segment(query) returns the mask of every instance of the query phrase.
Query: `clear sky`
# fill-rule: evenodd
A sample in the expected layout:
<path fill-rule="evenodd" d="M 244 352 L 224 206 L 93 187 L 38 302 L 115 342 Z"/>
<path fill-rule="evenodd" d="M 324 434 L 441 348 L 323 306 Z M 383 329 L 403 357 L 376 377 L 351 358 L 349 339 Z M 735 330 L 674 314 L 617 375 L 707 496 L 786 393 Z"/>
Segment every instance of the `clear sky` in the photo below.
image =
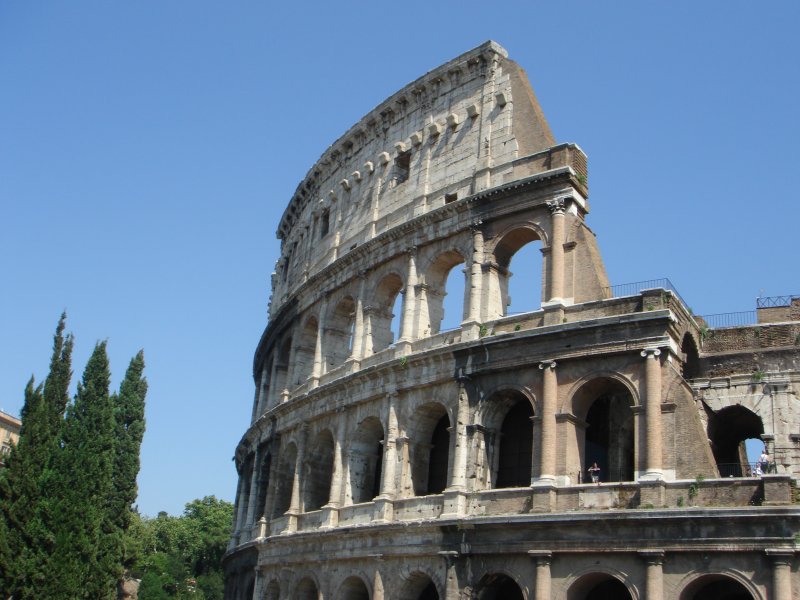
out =
<path fill-rule="evenodd" d="M 800 80 L 797 32 L 800 4 L 793 0 L 756 3 L 739 1 L 433 2 L 221 2 L 206 0 L 119 2 L 1 0 L 0 15 L 0 409 L 18 415 L 27 378 L 46 376 L 53 331 L 62 309 L 76 338 L 74 366 L 76 381 L 96 340 L 108 339 L 115 387 L 137 350 L 144 349 L 150 386 L 138 505 L 143 514 L 180 513 L 185 503 L 209 493 L 232 501 L 236 489 L 233 450 L 248 424 L 253 399 L 252 356 L 266 322 L 270 275 L 278 255 L 276 224 L 294 189 L 323 151 L 375 105 L 420 75 L 488 39 L 495 39 L 525 68 L 557 140 L 579 143 L 589 157 L 592 212 L 587 221 L 596 233 L 612 284 L 669 276 L 696 314 L 751 310 L 756 296 L 800 293 L 797 234 L 800 199 L 796 191 Z"/>

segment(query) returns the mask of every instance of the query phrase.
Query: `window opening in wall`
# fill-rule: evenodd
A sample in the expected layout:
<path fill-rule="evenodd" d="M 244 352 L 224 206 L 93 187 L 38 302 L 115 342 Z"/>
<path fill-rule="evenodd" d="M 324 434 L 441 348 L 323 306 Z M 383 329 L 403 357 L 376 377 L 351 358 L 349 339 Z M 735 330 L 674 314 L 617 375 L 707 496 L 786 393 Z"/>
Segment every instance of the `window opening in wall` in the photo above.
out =
<path fill-rule="evenodd" d="M 325 237 L 329 232 L 330 224 L 329 222 L 330 218 L 330 214 L 329 210 L 324 210 L 321 215 L 320 220 L 319 228 L 320 234 L 320 238 Z"/>
<path fill-rule="evenodd" d="M 256 520 L 260 519 L 265 513 L 265 506 L 267 493 L 269 485 L 269 481 L 271 465 L 271 454 L 267 453 L 262 457 L 259 474 L 258 483 L 257 505 L 255 512 Z"/>
<path fill-rule="evenodd" d="M 757 414 L 741 405 L 728 406 L 718 411 L 714 411 L 704 404 L 708 420 L 708 438 L 711 443 L 711 448 L 721 477 L 731 477 L 752 476 L 755 468 L 757 459 L 764 447 L 760 437 L 764 432 L 763 422 Z M 748 457 L 748 445 L 752 448 L 751 452 L 756 456 L 756 460 L 751 461 Z"/>
<path fill-rule="evenodd" d="M 460 328 L 464 316 L 465 298 L 465 281 L 464 264 L 463 262 L 450 269 L 445 284 L 443 303 L 443 315 L 437 331 L 444 331 L 452 329 Z"/>
<path fill-rule="evenodd" d="M 401 333 L 403 306 L 403 301 L 404 295 L 398 292 L 395 297 L 392 309 L 390 328 L 392 336 L 392 342 L 395 343 L 399 340 Z"/>
<path fill-rule="evenodd" d="M 506 315 L 522 313 L 541 309 L 542 285 L 542 267 L 541 244 L 538 240 L 524 245 L 513 255 L 509 267 Z"/>
<path fill-rule="evenodd" d="M 394 164 L 394 178 L 396 183 L 400 184 L 404 182 L 409 178 L 411 159 L 411 151 L 406 151 L 398 154 Z"/>
<path fill-rule="evenodd" d="M 437 494 L 442 493 L 447 486 L 448 463 L 449 457 L 450 439 L 449 432 L 450 424 L 447 415 L 443 415 L 438 422 L 431 438 L 431 446 L 429 454 L 428 480 L 427 489 L 428 494 Z"/>
<path fill-rule="evenodd" d="M 520 588 L 513 579 L 503 574 L 493 574 L 487 576 L 478 584 L 476 597 L 480 600 L 523 600 L 524 597 Z"/>
<path fill-rule="evenodd" d="M 680 600 L 751 600 L 754 598 L 743 585 L 737 581 L 727 576 L 715 574 L 712 574 L 701 577 L 690 584 L 680 595 Z"/>
<path fill-rule="evenodd" d="M 457 200 L 458 196 L 457 193 L 448 193 L 450 194 L 445 194 L 444 199 L 445 204 L 448 204 Z"/>
<path fill-rule="evenodd" d="M 303 509 L 305 512 L 319 510 L 328 501 L 333 468 L 334 441 L 331 433 L 326 430 L 317 435 L 305 462 L 304 480 Z"/>
<path fill-rule="evenodd" d="M 606 393 L 597 398 L 592 404 L 586 416 L 585 457 L 584 475 L 589 466 L 596 462 L 600 468 L 600 482 L 632 481 L 634 474 L 633 456 L 634 452 L 633 417 L 630 395 L 626 392 L 617 393 Z"/>
<path fill-rule="evenodd" d="M 532 447 L 533 441 L 531 420 L 533 412 L 529 402 L 525 399 L 520 399 L 508 412 L 504 418 L 501 430 L 497 479 L 496 488 L 524 487 L 531 485 Z"/>

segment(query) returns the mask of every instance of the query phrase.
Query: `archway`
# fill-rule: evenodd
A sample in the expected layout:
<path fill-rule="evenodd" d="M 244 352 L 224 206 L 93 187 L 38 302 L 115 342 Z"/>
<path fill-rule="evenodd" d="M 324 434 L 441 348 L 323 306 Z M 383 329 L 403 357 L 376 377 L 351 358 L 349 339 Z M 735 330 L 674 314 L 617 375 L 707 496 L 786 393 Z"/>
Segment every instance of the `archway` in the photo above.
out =
<path fill-rule="evenodd" d="M 311 316 L 306 321 L 300 333 L 294 356 L 294 363 L 292 366 L 292 377 L 294 385 L 299 385 L 305 382 L 312 373 L 318 332 L 318 322 L 316 317 Z"/>
<path fill-rule="evenodd" d="M 258 487 L 257 500 L 257 504 L 254 512 L 256 520 L 260 519 L 264 515 L 267 492 L 269 485 L 272 454 L 262 446 L 262 456 L 257 483 Z"/>
<path fill-rule="evenodd" d="M 749 439 L 759 439 L 764 432 L 763 422 L 760 417 L 750 410 L 739 404 L 713 411 L 706 405 L 706 410 L 708 417 L 708 437 L 711 442 L 711 448 L 721 477 L 738 477 L 751 475 L 745 442 Z"/>
<path fill-rule="evenodd" d="M 319 591 L 314 581 L 310 578 L 306 577 L 298 584 L 292 597 L 296 600 L 318 600 L 319 596 Z"/>
<path fill-rule="evenodd" d="M 422 572 L 415 572 L 404 581 L 402 587 L 397 597 L 398 600 L 439 600 L 440 597 L 436 586 L 430 577 L 426 574 Z"/>
<path fill-rule="evenodd" d="M 570 587 L 567 593 L 567 600 L 632 600 L 631 594 L 625 584 L 615 577 L 607 573 L 591 573 L 582 577 Z"/>
<path fill-rule="evenodd" d="M 297 454 L 297 449 L 294 443 L 290 443 L 281 454 L 278 473 L 277 487 L 275 493 L 275 499 L 272 517 L 274 518 L 282 516 L 290 508 L 294 478 Z"/>
<path fill-rule="evenodd" d="M 530 486 L 532 478 L 533 433 L 531 420 L 534 414 L 531 402 L 521 391 L 513 389 L 503 389 L 492 394 L 484 408 L 483 423 L 489 435 L 488 442 L 485 446 L 488 454 L 487 461 L 491 469 L 490 481 L 493 488 L 523 487 Z"/>
<path fill-rule="evenodd" d="M 383 428 L 379 420 L 375 417 L 369 417 L 360 423 L 350 443 L 349 456 L 349 471 L 350 493 L 352 502 L 356 504 L 370 501 L 380 493 L 380 484 L 382 468 L 383 443 L 384 435 Z"/>
<path fill-rule="evenodd" d="M 277 580 L 272 580 L 267 586 L 264 595 L 264 600 L 280 600 L 280 588 L 279 584 Z"/>
<path fill-rule="evenodd" d="M 304 491 L 303 498 L 303 509 L 307 512 L 319 509 L 328 502 L 333 468 L 334 440 L 330 430 L 324 430 L 318 434 L 306 455 L 303 482 Z"/>
<path fill-rule="evenodd" d="M 576 416 L 583 419 L 586 424 L 581 451 L 581 460 L 585 482 L 587 469 L 596 462 L 600 469 L 600 480 L 605 482 L 632 481 L 634 477 L 634 463 L 635 451 L 634 434 L 633 399 L 628 388 L 619 381 L 609 377 L 601 377 L 585 383 L 574 397 L 573 405 Z"/>
<path fill-rule="evenodd" d="M 754 600 L 753 596 L 743 584 L 728 576 L 720 574 L 710 574 L 698 578 L 691 582 L 680 594 L 680 600 Z"/>
<path fill-rule="evenodd" d="M 685 357 L 685 361 L 681 365 L 681 369 L 684 379 L 692 379 L 700 375 L 700 362 L 698 349 L 694 339 L 691 334 L 687 332 L 684 336 L 681 345 L 681 351 Z"/>
<path fill-rule="evenodd" d="M 380 280 L 373 297 L 373 301 L 367 313 L 370 336 L 366 339 L 371 340 L 371 345 L 367 343 L 366 355 L 378 352 L 388 347 L 398 340 L 401 325 L 402 305 L 403 296 L 399 294 L 403 287 L 403 282 L 398 275 L 391 273 Z"/>
<path fill-rule="evenodd" d="M 447 482 L 450 448 L 450 437 L 449 432 L 450 422 L 445 409 L 440 403 L 421 406 L 414 414 L 412 422 L 413 430 L 411 431 L 412 443 L 411 470 L 413 487 L 415 495 L 436 494 L 441 493 L 447 486 Z"/>
<path fill-rule="evenodd" d="M 495 248 L 494 254 L 498 269 L 490 274 L 493 289 L 496 288 L 499 295 L 500 304 L 489 316 L 493 318 L 504 316 L 510 313 L 526 312 L 539 309 L 544 295 L 543 264 L 540 251 L 542 238 L 538 232 L 531 227 L 522 226 L 506 233 Z M 512 261 L 517 274 L 516 280 L 511 269 Z"/>
<path fill-rule="evenodd" d="M 429 335 L 433 335 L 444 329 L 451 329 L 460 327 L 464 314 L 465 277 L 463 271 L 457 267 L 464 264 L 464 257 L 459 253 L 452 250 L 439 255 L 430 267 L 425 275 L 426 286 L 424 292 L 426 301 L 421 308 L 422 321 L 418 330 L 424 334 L 427 328 Z M 427 312 L 427 323 L 423 321 Z"/>
<path fill-rule="evenodd" d="M 239 500 L 241 507 L 242 522 L 240 526 L 250 525 L 246 521 L 249 508 L 253 471 L 255 467 L 254 462 L 254 456 L 251 452 L 247 457 L 243 466 L 241 478 L 243 483 L 241 493 Z"/>
<path fill-rule="evenodd" d="M 324 353 L 327 358 L 327 370 L 331 370 L 344 363 L 352 355 L 352 349 L 356 306 L 352 297 L 348 296 L 338 302 L 325 327 L 325 349 Z"/>
<path fill-rule="evenodd" d="M 522 591 L 517 583 L 510 577 L 504 574 L 498 574 L 486 575 L 477 586 L 475 592 L 475 597 L 479 600 L 523 600 L 524 598 Z"/>
<path fill-rule="evenodd" d="M 355 576 L 351 576 L 345 580 L 340 589 L 336 600 L 369 600 L 370 596 L 369 591 L 365 583 L 359 578 Z"/>

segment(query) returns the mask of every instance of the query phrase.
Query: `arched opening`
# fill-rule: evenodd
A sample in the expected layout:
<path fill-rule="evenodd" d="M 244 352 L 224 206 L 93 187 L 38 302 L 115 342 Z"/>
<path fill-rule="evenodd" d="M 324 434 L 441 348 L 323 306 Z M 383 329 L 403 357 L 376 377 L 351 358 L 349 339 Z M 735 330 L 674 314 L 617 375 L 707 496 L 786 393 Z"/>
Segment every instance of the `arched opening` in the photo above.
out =
<path fill-rule="evenodd" d="M 319 433 L 306 456 L 303 481 L 304 488 L 303 501 L 304 511 L 313 511 L 319 509 L 328 502 L 330 490 L 333 467 L 334 441 L 331 432 L 326 430 Z"/>
<path fill-rule="evenodd" d="M 273 514 L 273 518 L 280 517 L 290 509 L 297 454 L 297 447 L 291 442 L 281 454 L 278 473 Z"/>
<path fill-rule="evenodd" d="M 294 595 L 291 597 L 297 600 L 318 600 L 319 594 L 316 584 L 311 578 L 303 578 L 297 586 Z"/>
<path fill-rule="evenodd" d="M 275 580 L 273 580 L 267 585 L 264 596 L 264 600 L 280 600 L 280 588 L 279 583 Z M 316 597 L 313 599 L 316 600 Z"/>
<path fill-rule="evenodd" d="M 567 595 L 567 600 L 632 600 L 631 593 L 621 581 L 615 577 L 606 573 L 593 573 L 582 577 L 569 588 Z"/>
<path fill-rule="evenodd" d="M 348 462 L 351 500 L 355 504 L 370 501 L 380 493 L 384 433 L 380 421 L 374 417 L 369 417 L 360 423 L 351 441 Z"/>
<path fill-rule="evenodd" d="M 494 254 L 498 269 L 489 273 L 494 283 L 491 287 L 499 296 L 499 304 L 490 319 L 514 313 L 526 312 L 539 309 L 543 298 L 543 262 L 541 258 L 541 241 L 537 232 L 530 228 L 520 227 L 506 234 L 495 248 Z M 510 271 L 513 262 L 514 272 Z"/>
<path fill-rule="evenodd" d="M 257 393 L 255 398 L 253 420 L 257 418 L 266 411 L 269 407 L 271 380 L 272 370 L 273 372 L 274 356 L 271 352 L 259 372 L 260 374 Z"/>
<path fill-rule="evenodd" d="M 280 350 L 275 359 L 277 362 L 275 370 L 275 380 L 271 383 L 270 387 L 269 406 L 271 407 L 279 403 L 281 395 L 287 387 L 288 383 L 289 359 L 291 355 L 292 339 L 288 337 L 281 345 Z"/>
<path fill-rule="evenodd" d="M 265 508 L 267 492 L 269 487 L 269 483 L 271 464 L 271 454 L 267 451 L 262 450 L 262 455 L 261 464 L 259 469 L 257 503 L 255 513 L 256 521 L 265 515 Z"/>
<path fill-rule="evenodd" d="M 426 286 L 423 290 L 425 300 L 420 307 L 420 323 L 417 329 L 423 335 L 433 335 L 442 330 L 459 328 L 464 317 L 464 300 L 465 280 L 463 269 L 457 267 L 464 264 L 464 259 L 460 253 L 451 250 L 442 254 L 433 262 L 425 275 Z"/>
<path fill-rule="evenodd" d="M 681 369 L 684 379 L 692 379 L 700 375 L 700 362 L 698 349 L 694 339 L 688 331 L 684 336 L 681 345 L 681 351 L 686 359 L 681 365 Z"/>
<path fill-rule="evenodd" d="M 746 441 L 750 439 L 758 439 L 765 432 L 761 418 L 749 409 L 737 404 L 732 406 L 728 406 L 716 412 L 705 405 L 706 412 L 708 417 L 708 437 L 711 442 L 711 448 L 721 477 L 739 477 L 752 475 L 747 454 Z"/>
<path fill-rule="evenodd" d="M 365 583 L 359 578 L 354 576 L 346 579 L 340 588 L 338 596 L 338 600 L 370 600 L 369 591 Z"/>
<path fill-rule="evenodd" d="M 402 280 L 395 274 L 389 274 L 381 280 L 375 291 L 374 300 L 367 314 L 369 322 L 368 327 L 369 334 L 366 352 L 367 355 L 378 352 L 390 346 L 400 337 L 400 321 L 402 313 L 402 296 L 400 292 L 403 286 Z"/>
<path fill-rule="evenodd" d="M 243 517 L 243 521 L 242 525 L 247 525 L 246 520 L 249 508 L 249 503 L 251 491 L 253 470 L 254 468 L 254 457 L 252 453 L 247 456 L 247 457 L 244 463 L 241 474 L 242 479 L 241 494 L 239 501 L 241 505 L 241 514 Z"/>
<path fill-rule="evenodd" d="M 292 376 L 294 385 L 299 385 L 305 382 L 312 373 L 318 332 L 318 322 L 316 318 L 311 315 L 306 321 L 301 331 L 295 352 Z"/>
<path fill-rule="evenodd" d="M 397 597 L 398 600 L 439 600 L 440 597 L 435 584 L 427 574 L 420 572 L 415 572 L 405 581 Z"/>
<path fill-rule="evenodd" d="M 418 409 L 414 415 L 413 422 L 411 466 L 412 480 L 415 495 L 437 494 L 442 492 L 447 486 L 447 482 L 450 441 L 449 431 L 450 423 L 445 408 L 439 404 L 426 404 Z"/>
<path fill-rule="evenodd" d="M 339 301 L 329 320 L 326 324 L 324 354 L 327 358 L 327 370 L 331 370 L 345 362 L 352 355 L 353 334 L 355 319 L 355 302 L 352 297 L 348 296 Z"/>
<path fill-rule="evenodd" d="M 719 574 L 710 574 L 701 577 L 690 583 L 680 594 L 680 600 L 754 600 L 752 595 L 741 583 L 730 577 Z"/>
<path fill-rule="evenodd" d="M 588 479 L 586 475 L 588 469 L 595 463 L 600 468 L 599 480 L 605 482 L 634 481 L 634 459 L 635 455 L 633 401 L 630 391 L 620 382 L 611 378 L 598 378 L 587 383 L 578 391 L 574 401 L 576 416 L 583 419 L 586 424 L 581 451 L 581 461 L 583 465 L 584 481 Z"/>
<path fill-rule="evenodd" d="M 484 577 L 476 588 L 476 596 L 478 600 L 523 600 L 524 596 L 518 584 L 510 577 L 504 574 L 492 574 Z"/>
<path fill-rule="evenodd" d="M 534 415 L 531 401 L 518 390 L 506 389 L 493 393 L 482 407 L 481 425 L 474 430 L 474 441 L 478 450 L 475 475 L 480 481 L 493 488 L 524 487 L 531 485 L 532 475 L 533 432 L 531 419 Z"/>

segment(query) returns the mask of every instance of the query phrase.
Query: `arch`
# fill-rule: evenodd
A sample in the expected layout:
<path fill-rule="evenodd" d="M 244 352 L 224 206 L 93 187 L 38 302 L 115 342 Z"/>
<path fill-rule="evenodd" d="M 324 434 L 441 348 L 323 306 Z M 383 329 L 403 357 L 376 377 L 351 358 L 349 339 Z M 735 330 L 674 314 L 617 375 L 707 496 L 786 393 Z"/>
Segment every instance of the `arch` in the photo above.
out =
<path fill-rule="evenodd" d="M 494 300 L 488 319 L 506 316 L 511 302 L 509 287 L 513 274 L 510 268 L 514 256 L 527 245 L 539 242 L 544 247 L 549 246 L 545 233 L 538 225 L 530 222 L 510 227 L 500 234 L 492 252 L 497 267 L 489 272 L 489 288 Z M 544 262 L 535 255 L 529 259 L 538 262 L 539 267 L 530 265 L 519 271 L 519 276 L 523 283 L 514 286 L 516 295 L 521 296 L 515 303 L 515 313 L 538 309 L 544 296 Z M 539 282 L 538 297 L 537 290 L 525 289 L 532 285 L 531 280 Z M 534 301 L 525 303 L 524 299 L 533 296 Z"/>
<path fill-rule="evenodd" d="M 356 304 L 353 298 L 348 295 L 338 301 L 326 322 L 324 341 L 325 345 L 326 367 L 330 370 L 344 363 L 352 354 Z"/>
<path fill-rule="evenodd" d="M 412 482 L 415 495 L 437 494 L 442 492 L 447 487 L 448 481 L 450 446 L 450 419 L 444 406 L 438 403 L 430 403 L 422 406 L 416 410 L 412 419 L 411 444 L 411 468 Z"/>
<path fill-rule="evenodd" d="M 303 479 L 303 511 L 313 511 L 319 509 L 328 502 L 333 471 L 334 453 L 334 439 L 332 433 L 327 429 L 318 433 L 305 457 Z"/>
<path fill-rule="evenodd" d="M 243 483 L 239 501 L 241 505 L 242 526 L 247 525 L 247 517 L 249 509 L 252 482 L 252 478 L 254 467 L 254 453 L 249 453 L 246 458 L 242 470 L 242 475 L 241 475 Z"/>
<path fill-rule="evenodd" d="M 272 517 L 279 517 L 289 510 L 291 503 L 293 485 L 295 473 L 297 454 L 297 446 L 293 443 L 289 443 L 285 449 L 281 452 L 276 484 L 275 499 Z"/>
<path fill-rule="evenodd" d="M 566 600 L 635 600 L 637 596 L 634 589 L 630 587 L 620 575 L 610 573 L 606 571 L 593 571 L 579 577 L 569 586 L 566 596 Z"/>
<path fill-rule="evenodd" d="M 264 516 L 267 493 L 269 487 L 272 456 L 268 449 L 262 452 L 261 463 L 259 467 L 259 473 L 257 481 L 258 489 L 255 511 L 255 519 L 257 520 Z"/>
<path fill-rule="evenodd" d="M 578 444 L 580 460 L 584 472 L 595 463 L 599 465 L 601 482 L 630 481 L 634 480 L 635 460 L 634 417 L 632 408 L 635 404 L 633 396 L 629 388 L 619 376 L 598 376 L 584 381 L 572 397 L 572 412 L 578 419 L 582 419 L 586 427 L 579 434 Z"/>
<path fill-rule="evenodd" d="M 708 417 L 707 433 L 711 448 L 721 477 L 736 476 L 749 476 L 750 472 L 745 443 L 747 439 L 760 439 L 765 430 L 761 419 L 757 414 L 740 404 L 736 404 L 714 411 L 704 404 Z"/>
<path fill-rule="evenodd" d="M 280 600 L 280 586 L 278 581 L 274 579 L 269 582 L 270 583 L 266 586 L 264 594 L 264 600 Z"/>
<path fill-rule="evenodd" d="M 337 600 L 370 600 L 370 593 L 367 585 L 359 576 L 349 576 L 342 584 L 337 595 Z"/>
<path fill-rule="evenodd" d="M 271 407 L 277 404 L 282 393 L 288 386 L 289 364 L 292 348 L 292 337 L 287 337 L 280 345 L 280 352 L 276 354 L 275 378 L 274 382 L 271 382 L 270 389 L 270 395 L 267 404 Z"/>
<path fill-rule="evenodd" d="M 682 340 L 680 349 L 685 358 L 681 366 L 681 372 L 684 379 L 692 379 L 700 375 L 700 363 L 698 347 L 694 337 L 687 331 Z"/>
<path fill-rule="evenodd" d="M 292 380 L 293 385 L 299 385 L 305 382 L 312 373 L 313 369 L 317 338 L 319 332 L 318 319 L 313 315 L 308 317 L 300 330 L 297 343 L 294 354 L 294 361 L 292 367 Z"/>
<path fill-rule="evenodd" d="M 517 388 L 506 387 L 495 391 L 488 397 L 481 415 L 485 430 L 484 436 L 489 436 L 484 441 L 485 454 L 483 462 L 490 468 L 488 480 L 493 488 L 523 487 L 531 485 L 533 456 L 533 433 L 531 420 L 535 413 L 534 404 L 530 396 Z"/>
<path fill-rule="evenodd" d="M 382 425 L 379 419 L 373 416 L 365 419 L 359 424 L 350 442 L 348 461 L 349 481 L 350 487 L 349 491 L 353 503 L 369 502 L 380 493 L 384 433 Z"/>
<path fill-rule="evenodd" d="M 296 600 L 318 600 L 319 596 L 319 592 L 318 587 L 315 581 L 309 577 L 304 577 L 296 586 L 292 598 Z"/>
<path fill-rule="evenodd" d="M 504 573 L 492 573 L 484 576 L 475 588 L 471 596 L 477 600 L 524 600 L 524 595 L 520 586 L 512 577 Z"/>
<path fill-rule="evenodd" d="M 760 596 L 748 579 L 731 572 L 720 573 L 702 574 L 693 578 L 680 592 L 679 600 L 760 600 Z"/>
<path fill-rule="evenodd" d="M 393 312 L 398 296 L 403 288 L 403 280 L 399 275 L 393 272 L 389 272 L 379 282 L 375 289 L 373 296 L 373 302 L 368 309 L 368 327 L 369 333 L 367 345 L 367 354 L 375 353 L 387 348 L 396 341 L 393 329 L 399 333 L 399 320 L 402 316 Z"/>
<path fill-rule="evenodd" d="M 426 573 L 422 571 L 415 571 L 408 576 L 402 584 L 402 588 L 397 596 L 398 600 L 439 600 L 440 595 L 436 585 L 431 577 Z"/>
<path fill-rule="evenodd" d="M 445 298 L 450 293 L 456 292 L 457 296 L 449 299 L 447 304 L 455 314 L 455 319 L 448 318 L 448 328 L 460 327 L 464 314 L 465 276 L 461 273 L 459 282 L 451 281 L 451 273 L 455 277 L 459 277 L 459 272 L 454 270 L 459 265 L 465 264 L 464 256 L 458 250 L 448 250 L 436 256 L 424 273 L 424 301 L 420 307 L 420 323 L 416 329 L 424 334 L 434 335 L 440 331 L 442 323 L 446 315 Z"/>

